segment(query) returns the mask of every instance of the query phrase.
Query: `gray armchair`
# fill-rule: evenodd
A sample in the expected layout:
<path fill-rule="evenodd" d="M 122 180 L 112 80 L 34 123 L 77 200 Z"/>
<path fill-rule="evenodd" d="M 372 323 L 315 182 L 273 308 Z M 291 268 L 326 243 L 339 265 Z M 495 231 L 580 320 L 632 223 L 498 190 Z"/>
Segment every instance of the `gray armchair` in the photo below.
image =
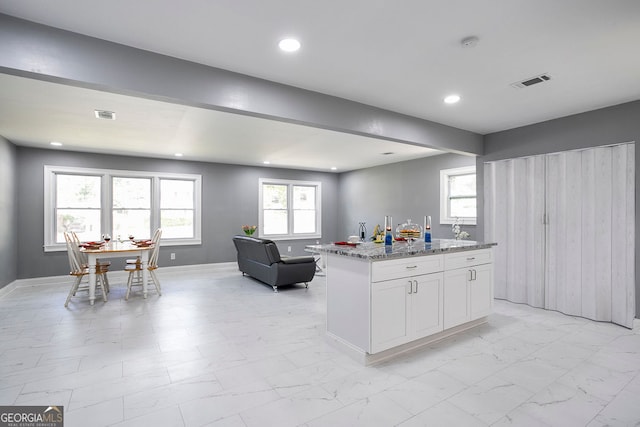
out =
<path fill-rule="evenodd" d="M 232 237 L 237 251 L 237 260 L 239 269 L 244 275 L 248 275 L 273 287 L 274 292 L 278 292 L 278 286 L 302 283 L 308 288 L 308 283 L 313 279 L 316 269 L 316 264 L 313 256 L 281 257 L 276 244 L 271 240 L 239 235 Z"/>

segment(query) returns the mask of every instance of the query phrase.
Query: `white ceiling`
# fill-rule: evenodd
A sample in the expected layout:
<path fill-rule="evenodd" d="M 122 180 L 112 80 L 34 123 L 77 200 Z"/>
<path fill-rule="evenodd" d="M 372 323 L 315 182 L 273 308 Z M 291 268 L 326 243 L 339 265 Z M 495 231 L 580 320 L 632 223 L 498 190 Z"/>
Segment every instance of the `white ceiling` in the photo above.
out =
<path fill-rule="evenodd" d="M 340 172 L 434 155 L 442 152 L 418 146 L 398 143 L 282 122 L 156 101 L 0 74 L 0 134 L 17 145 L 50 148 L 50 141 L 62 142 L 67 150 L 164 158 L 173 157 L 177 151 L 183 154 L 182 159 L 248 165 L 261 165 L 268 160 L 271 167 L 281 167 L 327 171 L 334 167 Z M 95 108 L 116 112 L 116 120 L 97 120 L 94 113 Z"/>
<path fill-rule="evenodd" d="M 640 0 L 561 0 L 451 0 L 446 2 L 431 0 L 352 0 L 348 1 L 260 0 L 139 0 L 81 1 L 0 0 L 0 12 L 56 27 L 176 57 L 348 99 L 484 134 L 640 99 Z M 55 84 L 31 81 L 16 83 L 13 77 L 0 78 L 0 134 L 19 144 L 65 139 L 75 149 L 106 151 L 115 148 L 112 137 L 120 137 L 122 152 L 136 155 L 136 150 L 176 152 L 176 141 L 194 150 L 202 160 L 247 163 L 264 160 L 259 154 L 282 153 L 282 166 L 318 169 L 335 166 L 345 170 L 433 154 L 427 149 L 383 141 L 376 142 L 377 150 L 361 150 L 371 139 L 333 132 L 75 88 L 62 88 L 66 102 L 55 105 L 47 101 L 61 89 Z M 91 112 L 98 102 L 116 105 L 118 129 L 116 135 L 108 133 L 106 122 L 84 122 L 73 110 L 79 107 L 66 91 L 77 91 Z M 297 54 L 282 54 L 276 44 L 284 36 L 297 36 L 303 47 Z M 524 89 L 514 89 L 510 84 L 546 72 L 552 77 L 549 82 Z M 30 92 L 29 84 L 46 85 L 21 103 L 9 97 L 18 95 L 19 87 Z M 455 91 L 463 97 L 459 104 L 444 105 L 442 98 Z M 480 40 L 474 48 L 462 48 L 460 40 L 473 34 Z M 259 141 L 280 142 L 277 150 L 261 153 Z M 42 126 L 34 127 L 32 118 L 21 115 L 35 110 Z M 257 150 L 256 159 L 243 160 L 245 142 L 250 153 Z M 148 118 L 150 110 L 164 118 L 161 123 Z M 337 144 L 343 154 L 336 160 L 332 144 Z M 379 156 L 384 151 L 403 152 L 397 156 Z M 301 163 L 310 157 L 317 161 L 312 164 Z M 13 114 L 11 121 L 4 118 L 4 114 Z"/>

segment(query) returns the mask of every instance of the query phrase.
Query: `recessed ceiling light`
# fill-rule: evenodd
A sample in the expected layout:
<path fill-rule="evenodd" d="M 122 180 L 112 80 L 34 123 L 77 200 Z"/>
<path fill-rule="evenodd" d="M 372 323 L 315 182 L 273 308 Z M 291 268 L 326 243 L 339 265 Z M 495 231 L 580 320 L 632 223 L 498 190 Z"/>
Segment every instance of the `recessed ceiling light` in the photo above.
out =
<path fill-rule="evenodd" d="M 264 161 L 263 164 L 268 165 L 270 164 L 270 161 Z"/>
<path fill-rule="evenodd" d="M 329 169 L 336 171 L 334 170 L 337 170 L 337 167 L 334 166 Z"/>
<path fill-rule="evenodd" d="M 385 155 L 392 155 L 395 153 L 393 152 L 384 152 L 380 154 L 387 156 Z"/>
<path fill-rule="evenodd" d="M 287 52 L 294 52 L 300 49 L 301 45 L 299 41 L 297 39 L 291 38 L 287 38 L 280 40 L 280 41 L 278 45 L 281 50 Z"/>
<path fill-rule="evenodd" d="M 52 141 L 51 143 L 50 141 L 50 145 L 55 146 L 60 146 L 64 145 L 60 142 L 56 141 Z"/>
<path fill-rule="evenodd" d="M 184 155 L 181 153 L 175 153 L 174 156 L 177 157 L 181 157 Z"/>
<path fill-rule="evenodd" d="M 444 102 L 448 104 L 454 104 L 460 101 L 461 97 L 459 95 L 453 94 L 444 98 Z"/>

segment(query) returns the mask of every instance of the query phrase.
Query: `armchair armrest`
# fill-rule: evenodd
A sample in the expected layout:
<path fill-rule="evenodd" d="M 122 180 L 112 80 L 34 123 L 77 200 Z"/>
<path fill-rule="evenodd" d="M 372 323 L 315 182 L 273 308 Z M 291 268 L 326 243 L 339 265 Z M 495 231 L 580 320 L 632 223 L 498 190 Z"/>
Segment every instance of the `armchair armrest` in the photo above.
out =
<path fill-rule="evenodd" d="M 295 264 L 304 263 L 315 262 L 315 260 L 313 256 L 296 256 L 294 257 L 281 257 L 281 262 L 285 264 Z"/>

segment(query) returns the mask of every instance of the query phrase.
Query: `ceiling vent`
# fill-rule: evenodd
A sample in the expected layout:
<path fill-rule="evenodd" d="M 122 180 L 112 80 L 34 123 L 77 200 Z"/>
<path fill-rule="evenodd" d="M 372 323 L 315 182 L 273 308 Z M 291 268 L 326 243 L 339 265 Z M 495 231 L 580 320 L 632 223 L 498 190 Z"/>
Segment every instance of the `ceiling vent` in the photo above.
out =
<path fill-rule="evenodd" d="M 517 88 L 524 88 L 541 83 L 549 81 L 551 78 L 547 73 L 529 78 L 522 81 L 516 82 L 511 84 L 512 87 Z"/>
<path fill-rule="evenodd" d="M 115 112 L 103 110 L 95 110 L 95 114 L 96 118 L 100 119 L 109 120 L 114 120 L 116 119 Z"/>

